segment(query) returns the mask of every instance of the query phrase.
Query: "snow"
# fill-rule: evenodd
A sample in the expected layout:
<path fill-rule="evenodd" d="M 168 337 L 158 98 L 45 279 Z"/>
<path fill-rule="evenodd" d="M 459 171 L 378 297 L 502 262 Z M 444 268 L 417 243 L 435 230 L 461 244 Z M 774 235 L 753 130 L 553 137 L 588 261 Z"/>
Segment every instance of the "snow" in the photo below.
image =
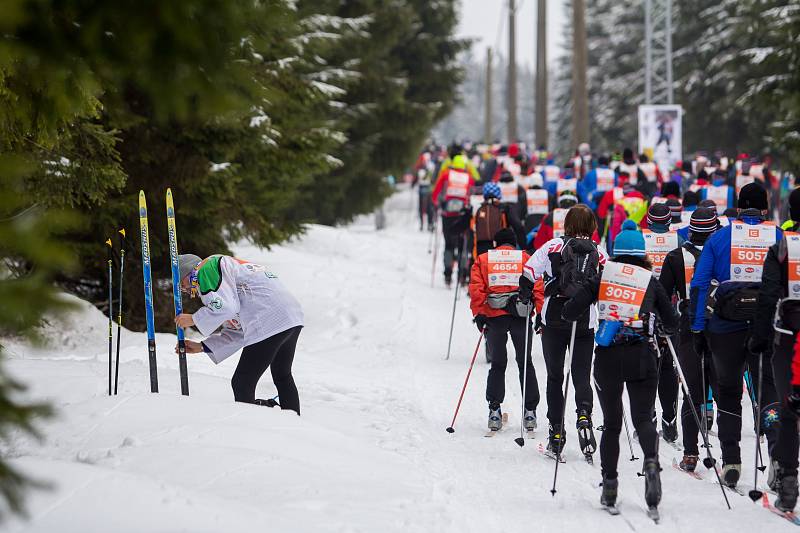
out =
<path fill-rule="evenodd" d="M 466 298 L 458 300 L 452 359 L 444 361 L 453 294 L 442 287 L 438 265 L 433 289 L 427 233 L 417 231 L 414 192 L 402 191 L 387 201 L 388 228 L 378 233 L 370 216 L 343 227 L 310 226 L 303 238 L 265 251 L 245 243 L 234 246 L 237 256 L 262 263 L 278 274 L 303 304 L 307 319 L 293 367 L 301 398 L 302 418 L 276 409 L 233 403 L 229 383 L 237 355 L 216 367 L 203 355 L 189 356 L 190 397 L 180 397 L 174 334 L 157 334 L 160 394 L 149 393 L 145 334 L 123 331 L 119 396 L 107 397 L 107 317 L 79 300 L 80 310 L 45 327 L 52 347 L 35 349 L 11 338 L 4 342 L 11 356 L 5 365 L 12 374 L 30 385 L 30 397 L 52 401 L 59 417 L 41 425 L 45 438 L 41 444 L 17 434 L 4 452 L 16 467 L 53 487 L 29 496 L 30 521 L 13 520 L 3 526 L 6 532 L 276 531 L 297 532 L 490 532 L 658 530 L 643 512 L 643 480 L 636 475 L 642 461 L 629 462 L 623 436 L 620 464 L 620 518 L 599 511 L 599 464 L 590 467 L 580 458 L 574 431 L 569 434 L 565 464 L 560 466 L 557 496 L 550 495 L 554 463 L 536 451 L 546 432 L 544 399 L 539 408 L 540 430 L 522 449 L 516 445 L 520 396 L 515 373 L 507 371 L 509 428 L 492 439 L 484 438 L 487 411 L 483 397 L 487 368 L 480 353 L 453 434 L 446 433 L 478 335 L 471 323 Z M 733 511 L 725 510 L 718 486 L 675 471 L 670 464 L 680 453 L 662 444 L 662 531 L 791 529 L 791 525 L 740 496 L 729 493 Z M 743 489 L 752 483 L 753 436 L 746 403 Z M 546 375 L 537 338 L 534 358 L 542 394 Z M 259 398 L 274 397 L 275 391 L 268 373 L 259 385 Z M 567 427 L 574 427 L 574 413 L 567 411 Z M 603 424 L 598 407 L 594 424 Z"/>

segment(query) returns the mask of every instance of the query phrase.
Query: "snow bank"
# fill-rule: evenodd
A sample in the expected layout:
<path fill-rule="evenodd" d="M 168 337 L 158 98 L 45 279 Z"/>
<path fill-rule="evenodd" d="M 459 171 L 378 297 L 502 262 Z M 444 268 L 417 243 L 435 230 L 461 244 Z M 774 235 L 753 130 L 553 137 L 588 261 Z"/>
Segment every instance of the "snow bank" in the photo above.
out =
<path fill-rule="evenodd" d="M 180 397 L 174 335 L 158 334 L 159 395 L 149 394 L 145 335 L 124 331 L 119 396 L 107 397 L 107 318 L 89 305 L 47 327 L 53 345 L 41 350 L 11 341 L 9 371 L 31 385 L 30 396 L 51 400 L 58 410 L 58 417 L 42 426 L 47 439 L 41 445 L 18 436 L 7 451 L 16 467 L 53 485 L 51 490 L 34 492 L 29 499 L 30 521 L 11 521 L 4 530 L 17 532 L 266 531 L 296 532 L 573 531 L 656 530 L 643 511 L 643 481 L 635 475 L 641 461 L 627 462 L 625 442 L 620 464 L 620 518 L 599 511 L 599 466 L 587 466 L 580 457 L 574 432 L 569 435 L 556 498 L 550 496 L 553 463 L 536 451 L 547 431 L 542 427 L 523 449 L 512 443 L 517 429 L 520 398 L 516 376 L 508 369 L 505 410 L 511 412 L 511 426 L 493 439 L 483 438 L 487 412 L 483 395 L 487 368 L 480 355 L 453 436 L 445 433 L 477 338 L 465 298 L 458 302 L 452 360 L 444 361 L 453 293 L 442 289 L 437 265 L 437 288 L 431 289 L 427 234 L 417 231 L 414 193 L 401 192 L 387 202 L 388 228 L 378 233 L 370 216 L 341 229 L 314 225 L 301 240 L 266 251 L 243 243 L 235 247 L 238 256 L 268 265 L 300 299 L 307 317 L 294 365 L 303 416 L 233 402 L 229 384 L 237 356 L 215 367 L 205 356 L 189 356 L 190 397 Z M 673 470 L 670 463 L 679 452 L 663 444 L 661 452 L 664 492 L 661 528 L 671 531 L 754 529 L 766 524 L 778 531 L 791 525 L 755 506 L 746 498 L 730 494 L 734 511 L 725 512 L 718 487 Z M 542 394 L 545 375 L 539 343 L 535 338 L 535 361 Z M 276 395 L 268 374 L 259 386 L 260 398 Z M 749 462 L 755 439 L 746 431 L 743 455 Z M 751 466 L 745 463 L 743 480 L 752 480 Z M 574 427 L 574 413 L 567 412 L 567 427 Z M 544 400 L 539 409 L 540 422 L 545 416 Z M 594 423 L 603 423 L 598 409 Z"/>

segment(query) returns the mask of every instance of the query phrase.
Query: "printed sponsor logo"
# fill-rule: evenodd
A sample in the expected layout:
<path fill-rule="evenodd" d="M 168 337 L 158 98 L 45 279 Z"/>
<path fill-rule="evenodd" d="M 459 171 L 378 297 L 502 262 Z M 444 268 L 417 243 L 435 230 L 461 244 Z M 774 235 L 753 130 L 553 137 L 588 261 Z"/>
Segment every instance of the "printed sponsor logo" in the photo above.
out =
<path fill-rule="evenodd" d="M 751 273 L 755 272 L 755 269 L 752 267 L 746 267 L 745 270 L 746 273 Z"/>
<path fill-rule="evenodd" d="M 759 230 L 749 229 L 748 232 L 748 236 L 751 238 L 758 238 L 759 236 Z"/>
<path fill-rule="evenodd" d="M 633 275 L 634 273 L 634 268 L 631 266 L 626 266 L 623 266 L 622 271 L 623 274 L 628 275 Z"/>
<path fill-rule="evenodd" d="M 223 307 L 223 303 L 221 299 L 222 298 L 216 297 L 210 301 L 208 305 L 213 309 L 217 310 L 221 310 Z"/>
<path fill-rule="evenodd" d="M 736 274 L 740 274 L 742 271 L 741 267 L 736 266 L 735 268 L 734 266 L 734 271 Z"/>

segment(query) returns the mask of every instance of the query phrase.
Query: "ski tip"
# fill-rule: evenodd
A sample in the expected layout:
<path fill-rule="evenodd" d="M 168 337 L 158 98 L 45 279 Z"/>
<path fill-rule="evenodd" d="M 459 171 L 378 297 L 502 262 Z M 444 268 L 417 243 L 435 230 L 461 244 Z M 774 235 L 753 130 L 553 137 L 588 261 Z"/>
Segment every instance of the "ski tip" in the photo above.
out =
<path fill-rule="evenodd" d="M 449 427 L 447 427 L 446 430 L 449 433 L 454 433 L 455 431 L 455 429 L 451 426 Z"/>

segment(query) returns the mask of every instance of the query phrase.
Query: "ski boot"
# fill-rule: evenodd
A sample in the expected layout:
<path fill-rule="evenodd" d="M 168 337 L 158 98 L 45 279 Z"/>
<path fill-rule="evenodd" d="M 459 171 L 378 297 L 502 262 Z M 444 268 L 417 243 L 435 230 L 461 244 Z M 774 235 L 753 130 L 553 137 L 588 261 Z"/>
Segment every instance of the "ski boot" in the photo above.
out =
<path fill-rule="evenodd" d="M 699 459 L 699 455 L 693 455 L 685 454 L 679 464 L 679 468 L 684 471 L 689 472 L 695 472 L 697 464 Z"/>
<path fill-rule="evenodd" d="M 577 417 L 576 427 L 578 431 L 579 445 L 587 461 L 591 462 L 591 456 L 597 450 L 597 445 L 593 430 L 592 422 L 590 413 L 586 410 L 578 410 Z"/>
<path fill-rule="evenodd" d="M 526 408 L 524 416 L 524 429 L 528 432 L 533 432 L 537 427 L 537 420 L 536 415 L 534 410 L 527 410 Z"/>
<path fill-rule="evenodd" d="M 741 474 L 741 463 L 733 463 L 731 464 L 724 464 L 723 466 L 721 475 L 722 481 L 725 485 L 731 488 L 735 488 L 737 484 Z"/>
<path fill-rule="evenodd" d="M 657 507 L 660 502 L 662 494 L 660 475 L 661 467 L 656 459 L 645 459 L 644 464 L 643 474 L 645 478 L 645 499 L 650 511 L 649 514 L 653 520 L 658 520 Z"/>
<path fill-rule="evenodd" d="M 565 444 L 566 438 L 559 426 L 553 426 L 552 423 L 549 427 L 548 443 L 546 450 L 556 455 L 560 455 L 562 452 Z"/>
<path fill-rule="evenodd" d="M 618 486 L 618 479 L 616 478 L 610 479 L 604 473 L 602 480 L 602 490 L 600 502 L 604 507 L 615 507 L 616 503 Z"/>
<path fill-rule="evenodd" d="M 767 484 L 770 490 L 777 493 L 778 491 L 778 475 L 780 468 L 778 462 L 775 460 L 771 460 L 770 463 L 768 473 Z"/>
<path fill-rule="evenodd" d="M 502 427 L 502 414 L 501 409 L 499 405 L 495 406 L 490 405 L 489 408 L 490 409 L 488 421 L 488 429 L 492 431 L 499 431 Z"/>
<path fill-rule="evenodd" d="M 784 512 L 793 512 L 797 502 L 798 496 L 798 479 L 796 473 L 793 475 L 786 473 L 786 470 L 779 466 L 776 466 L 776 491 L 778 496 L 775 502 L 775 507 Z"/>
<path fill-rule="evenodd" d="M 676 442 L 678 438 L 678 433 L 677 420 L 675 417 L 672 421 L 668 421 L 662 418 L 662 436 L 667 442 L 672 443 Z"/>

